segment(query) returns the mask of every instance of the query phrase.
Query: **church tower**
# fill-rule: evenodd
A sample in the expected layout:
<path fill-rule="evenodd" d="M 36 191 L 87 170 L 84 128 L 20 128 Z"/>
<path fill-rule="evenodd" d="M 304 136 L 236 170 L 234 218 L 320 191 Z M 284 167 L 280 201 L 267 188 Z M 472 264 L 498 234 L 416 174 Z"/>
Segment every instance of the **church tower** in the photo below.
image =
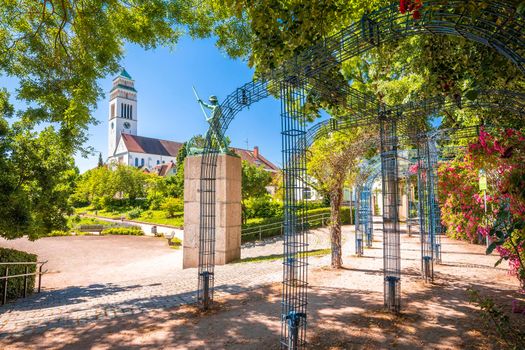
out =
<path fill-rule="evenodd" d="M 109 111 L 108 158 L 112 157 L 115 153 L 121 134 L 125 133 L 133 135 L 137 135 L 137 92 L 134 87 L 134 81 L 126 70 L 122 69 L 119 75 L 113 79 L 113 86 L 110 92 Z"/>

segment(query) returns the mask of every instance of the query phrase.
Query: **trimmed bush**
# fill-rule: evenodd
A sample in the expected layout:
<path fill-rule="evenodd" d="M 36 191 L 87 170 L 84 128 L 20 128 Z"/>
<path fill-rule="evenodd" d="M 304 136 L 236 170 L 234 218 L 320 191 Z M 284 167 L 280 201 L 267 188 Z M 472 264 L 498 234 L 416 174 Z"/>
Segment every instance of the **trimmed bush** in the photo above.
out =
<path fill-rule="evenodd" d="M 44 237 L 53 237 L 66 236 L 70 236 L 72 235 L 71 232 L 67 231 L 52 230 L 49 234 L 48 234 Z"/>
<path fill-rule="evenodd" d="M 174 237 L 170 239 L 169 244 L 172 248 L 177 249 L 179 249 L 182 245 L 182 240 L 176 237 Z"/>
<path fill-rule="evenodd" d="M 101 233 L 101 235 L 130 235 L 139 236 L 144 235 L 144 234 L 143 230 L 139 227 L 135 226 L 132 226 L 128 227 L 117 227 L 104 229 Z"/>
<path fill-rule="evenodd" d="M 128 210 L 127 217 L 130 219 L 135 219 L 140 217 L 142 213 L 143 212 L 141 208 L 135 207 L 137 208 L 134 208 L 129 211 Z"/>
<path fill-rule="evenodd" d="M 37 255 L 12 249 L 0 248 L 0 262 L 4 263 L 7 262 L 37 262 Z M 7 300 L 14 300 L 20 297 L 23 297 L 24 283 L 24 277 L 14 278 L 8 280 Z M 33 264 L 29 265 L 13 265 L 9 266 L 9 275 L 25 274 L 25 268 L 28 267 L 28 272 L 33 274 L 36 270 L 36 266 Z M 33 292 L 35 285 L 35 276 L 30 276 L 28 279 L 28 288 L 27 290 L 28 294 Z M 6 270 L 6 266 L 0 264 L 0 275 L 5 277 Z M 2 284 L 3 286 L 3 279 Z"/>
<path fill-rule="evenodd" d="M 184 209 L 184 204 L 183 200 L 179 198 L 169 197 L 170 198 L 166 198 L 161 206 L 161 208 L 165 213 L 168 218 L 174 217 L 176 213 L 182 212 Z"/>
<path fill-rule="evenodd" d="M 254 218 L 264 218 L 281 217 L 283 214 L 283 206 L 282 202 L 278 201 L 272 200 L 270 196 L 265 196 L 261 197 L 250 198 L 245 201 L 245 214 L 247 219 Z"/>

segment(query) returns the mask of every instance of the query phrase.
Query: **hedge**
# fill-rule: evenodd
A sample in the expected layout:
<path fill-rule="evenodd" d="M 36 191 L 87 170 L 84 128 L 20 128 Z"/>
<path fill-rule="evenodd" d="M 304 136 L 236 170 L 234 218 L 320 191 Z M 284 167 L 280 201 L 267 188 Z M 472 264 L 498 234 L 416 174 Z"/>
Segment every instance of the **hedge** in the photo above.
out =
<path fill-rule="evenodd" d="M 0 262 L 4 263 L 7 262 L 37 262 L 37 255 L 12 249 L 4 248 L 0 248 Z M 8 279 L 7 300 L 14 300 L 20 297 L 23 297 L 24 283 L 24 277 Z M 28 265 L 9 265 L 9 275 L 25 274 L 25 268 L 28 267 L 28 272 L 33 274 L 36 270 L 36 264 L 32 264 Z M 28 286 L 27 293 L 29 294 L 33 292 L 35 285 L 35 276 L 30 276 L 28 279 Z M 6 265 L 0 265 L 0 276 L 5 276 L 6 269 Z M 0 284 L 3 288 L 3 279 Z"/>
<path fill-rule="evenodd" d="M 101 235 L 130 235 L 139 236 L 144 235 L 144 234 L 143 230 L 139 227 L 133 226 L 129 227 L 116 227 L 104 229 L 101 233 Z"/>
<path fill-rule="evenodd" d="M 260 237 L 258 232 L 254 232 L 247 235 L 241 235 L 242 243 L 259 239 L 259 237 L 264 238 L 281 235 L 281 229 L 280 225 L 274 225 L 276 226 L 263 232 L 262 231 Z M 266 218 L 252 219 L 242 226 L 243 231 L 257 227 L 261 225 L 266 225 L 279 223 L 283 222 L 283 217 L 278 217 L 276 218 Z M 319 208 L 317 209 L 313 209 L 306 211 L 309 217 L 321 214 L 327 214 L 324 218 L 329 220 L 330 208 Z M 341 207 L 341 220 L 343 225 L 350 224 L 350 209 L 347 207 Z M 319 218 L 309 220 L 309 228 L 314 229 L 323 226 L 323 221 Z M 352 207 L 352 214 L 355 221 L 355 209 Z"/>

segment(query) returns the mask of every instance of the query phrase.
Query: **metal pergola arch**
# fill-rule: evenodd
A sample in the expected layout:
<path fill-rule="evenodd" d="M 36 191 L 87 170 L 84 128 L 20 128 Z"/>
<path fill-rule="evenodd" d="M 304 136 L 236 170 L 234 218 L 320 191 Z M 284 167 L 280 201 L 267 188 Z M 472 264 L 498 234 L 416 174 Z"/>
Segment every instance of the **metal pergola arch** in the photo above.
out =
<path fill-rule="evenodd" d="M 395 3 L 366 16 L 333 36 L 307 50 L 281 67 L 258 79 L 244 85 L 226 98 L 221 105 L 222 114 L 213 120 L 209 129 L 223 135 L 236 114 L 246 107 L 272 94 L 280 95 L 282 103 L 281 111 L 283 152 L 283 171 L 285 182 L 285 240 L 284 249 L 281 347 L 294 349 L 305 347 L 306 325 L 307 286 L 306 273 L 307 260 L 304 254 L 307 244 L 303 236 L 307 228 L 304 213 L 296 210 L 304 204 L 297 201 L 295 194 L 301 187 L 295 180 L 306 172 L 305 149 L 296 145 L 305 143 L 307 117 L 301 109 L 306 101 L 309 78 L 317 76 L 322 70 L 365 52 L 385 42 L 413 35 L 432 34 L 461 36 L 491 47 L 515 63 L 520 70 L 525 71 L 523 27 L 524 17 L 516 14 L 512 1 L 494 1 L 475 14 L 461 10 L 464 1 L 429 1 L 421 8 L 422 20 L 414 20 L 408 15 L 400 15 Z M 396 154 L 397 150 L 397 128 L 395 115 L 401 115 L 395 110 L 388 110 L 380 103 L 370 103 L 357 94 L 346 101 L 351 109 L 373 111 L 381 130 L 383 192 L 386 196 L 384 219 L 385 240 L 389 241 L 387 246 L 392 248 L 391 254 L 399 256 L 399 243 L 396 205 L 397 191 L 395 185 L 397 178 Z M 199 252 L 199 275 L 198 300 L 206 304 L 213 299 L 215 229 L 215 175 L 219 151 L 213 143 L 211 130 L 207 134 L 207 139 L 201 164 L 201 210 Z M 393 273 L 385 282 L 385 305 L 393 311 L 399 311 L 399 278 Z M 322 57 L 319 52 L 327 53 L 334 59 L 312 62 L 312 58 Z M 397 266 L 385 266 L 385 271 L 389 272 Z M 203 286 L 208 286 L 205 294 Z"/>

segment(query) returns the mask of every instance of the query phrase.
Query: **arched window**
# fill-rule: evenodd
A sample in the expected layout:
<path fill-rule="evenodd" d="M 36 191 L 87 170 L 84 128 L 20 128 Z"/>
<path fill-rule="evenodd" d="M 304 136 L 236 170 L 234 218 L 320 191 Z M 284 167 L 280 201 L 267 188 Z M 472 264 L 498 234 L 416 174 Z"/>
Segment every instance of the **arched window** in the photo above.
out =
<path fill-rule="evenodd" d="M 130 119 L 133 119 L 132 110 L 132 105 L 130 105 Z"/>
<path fill-rule="evenodd" d="M 160 160 L 157 160 L 156 164 L 159 165 L 160 164 Z"/>
<path fill-rule="evenodd" d="M 138 167 L 139 162 L 138 164 L 138 158 L 135 158 L 135 167 Z"/>
<path fill-rule="evenodd" d="M 121 115 L 120 113 L 121 117 L 125 117 L 124 112 L 124 103 L 121 103 Z"/>
<path fill-rule="evenodd" d="M 144 162 L 144 158 L 142 158 L 141 161 L 141 166 L 144 166 L 145 160 Z"/>

